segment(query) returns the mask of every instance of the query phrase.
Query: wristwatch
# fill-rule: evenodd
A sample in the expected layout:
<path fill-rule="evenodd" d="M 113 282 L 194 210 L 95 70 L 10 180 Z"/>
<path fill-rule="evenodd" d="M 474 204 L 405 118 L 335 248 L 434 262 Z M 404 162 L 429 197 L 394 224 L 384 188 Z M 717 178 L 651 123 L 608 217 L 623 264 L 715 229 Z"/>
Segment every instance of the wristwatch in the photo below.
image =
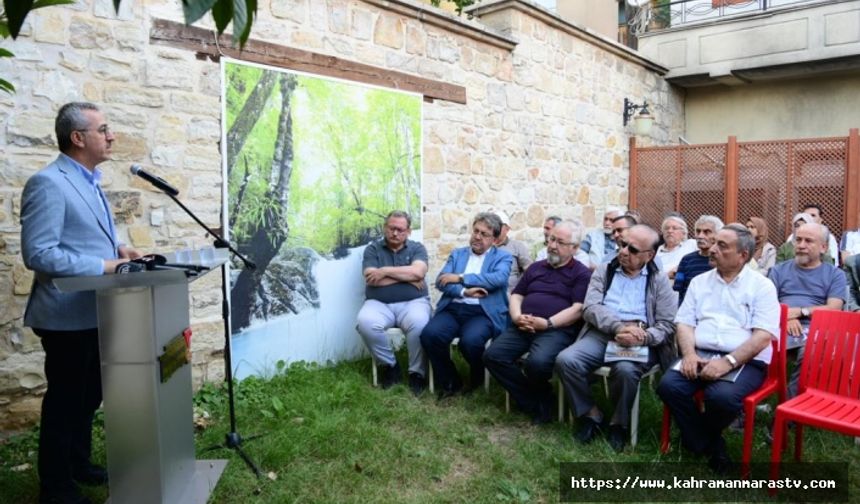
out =
<path fill-rule="evenodd" d="M 801 317 L 805 318 L 809 318 L 811 315 L 811 310 L 807 307 L 801 307 L 800 311 Z"/>
<path fill-rule="evenodd" d="M 549 330 L 554 328 L 554 325 L 551 319 L 550 317 L 546 318 L 547 322 L 547 325 L 546 330 Z"/>
<path fill-rule="evenodd" d="M 459 282 L 462 284 L 464 284 L 464 274 L 459 274 Z"/>
<path fill-rule="evenodd" d="M 725 357 L 728 361 L 733 369 L 734 369 L 738 366 L 738 362 L 736 358 L 731 354 L 726 354 Z"/>

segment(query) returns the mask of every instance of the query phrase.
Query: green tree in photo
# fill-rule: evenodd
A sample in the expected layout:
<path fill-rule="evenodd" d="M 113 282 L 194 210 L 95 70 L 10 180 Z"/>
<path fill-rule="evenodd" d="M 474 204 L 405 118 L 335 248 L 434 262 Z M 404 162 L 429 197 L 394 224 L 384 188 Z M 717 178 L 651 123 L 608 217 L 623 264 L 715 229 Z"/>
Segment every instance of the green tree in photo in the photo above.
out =
<path fill-rule="evenodd" d="M 310 272 L 318 257 L 338 257 L 378 236 L 382 218 L 393 209 L 404 209 L 414 214 L 413 227 L 420 228 L 420 97 L 232 63 L 225 66 L 226 84 L 227 173 L 230 236 L 239 249 L 259 266 L 255 271 L 239 268 L 231 292 L 234 331 L 247 326 L 253 319 L 300 311 L 303 307 L 319 305 L 316 283 Z"/>

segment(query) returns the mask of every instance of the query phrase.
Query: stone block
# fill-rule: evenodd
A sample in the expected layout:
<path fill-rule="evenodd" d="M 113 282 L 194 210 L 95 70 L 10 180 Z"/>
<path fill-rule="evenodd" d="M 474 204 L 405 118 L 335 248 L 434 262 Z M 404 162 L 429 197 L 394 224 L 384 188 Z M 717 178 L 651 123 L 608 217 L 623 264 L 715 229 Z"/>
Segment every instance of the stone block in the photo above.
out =
<path fill-rule="evenodd" d="M 404 45 L 404 32 L 405 32 L 403 20 L 399 17 L 388 13 L 382 13 L 377 19 L 374 34 L 374 43 L 396 49 L 401 49 Z"/>
<path fill-rule="evenodd" d="M 125 84 L 110 84 L 105 86 L 104 91 L 104 97 L 106 101 L 151 108 L 158 108 L 163 106 L 164 102 L 164 96 L 162 92 L 158 90 L 151 90 L 129 86 Z"/>
<path fill-rule="evenodd" d="M 155 243 L 151 234 L 151 228 L 143 226 L 129 226 L 127 229 L 131 244 L 136 248 L 143 249 L 149 249 L 154 247 Z"/>
<path fill-rule="evenodd" d="M 22 110 L 20 114 L 14 114 L 10 117 L 6 127 L 6 138 L 9 143 L 20 146 L 37 146 L 41 145 L 50 146 L 56 145 L 53 131 L 54 129 L 54 117 L 41 116 L 34 110 L 26 111 Z"/>
<path fill-rule="evenodd" d="M 135 70 L 133 61 L 118 53 L 94 53 L 91 57 L 89 63 L 89 69 L 95 77 L 103 81 L 128 81 L 136 79 Z"/>
<path fill-rule="evenodd" d="M 291 43 L 294 45 L 310 49 L 318 49 L 323 47 L 323 38 L 315 32 L 308 32 L 296 31 L 290 34 Z"/>
<path fill-rule="evenodd" d="M 350 23 L 349 6 L 344 0 L 327 0 L 328 8 L 328 27 L 331 32 L 345 35 L 349 34 Z"/>
<path fill-rule="evenodd" d="M 138 134 L 127 133 L 123 131 L 114 130 L 114 136 L 117 138 L 112 147 L 112 159 L 115 161 L 124 161 L 139 162 L 147 157 L 148 146 L 146 137 Z"/>
<path fill-rule="evenodd" d="M 307 16 L 307 2 L 310 0 L 271 0 L 270 9 L 272 15 L 277 18 L 290 20 L 298 23 L 302 23 L 306 22 Z"/>
<path fill-rule="evenodd" d="M 362 40 L 370 40 L 373 32 L 373 13 L 363 9 L 354 9 L 352 12 L 351 31 L 352 37 Z"/>
<path fill-rule="evenodd" d="M 32 286 L 33 276 L 33 272 L 25 267 L 23 263 L 16 263 L 13 267 L 12 274 L 14 285 L 13 293 L 16 295 L 28 295 Z"/>
<path fill-rule="evenodd" d="M 59 65 L 75 72 L 81 72 L 86 69 L 88 59 L 85 55 L 74 50 L 65 50 L 60 52 L 60 58 Z"/>
<path fill-rule="evenodd" d="M 141 193 L 137 191 L 105 191 L 105 194 L 111 206 L 114 215 L 114 219 L 117 224 L 130 224 L 134 222 L 136 217 L 142 217 Z"/>
<path fill-rule="evenodd" d="M 34 38 L 37 42 L 61 45 L 65 45 L 67 36 L 65 18 L 60 11 L 49 9 L 35 11 L 31 14 L 34 33 Z"/>
<path fill-rule="evenodd" d="M 72 47 L 80 49 L 108 49 L 114 45 L 113 36 L 111 32 L 110 25 L 104 22 L 96 20 L 90 17 L 77 16 L 72 18 L 69 27 L 69 43 Z"/>
<path fill-rule="evenodd" d="M 437 147 L 425 147 L 424 151 L 423 162 L 424 173 L 428 174 L 433 173 L 443 173 L 445 170 L 444 161 L 441 149 Z"/>
<path fill-rule="evenodd" d="M 156 56 L 149 55 L 145 61 L 144 84 L 149 87 L 193 90 L 195 79 L 198 74 L 196 64 L 187 58 L 171 53 L 161 53 Z"/>
<path fill-rule="evenodd" d="M 413 20 L 407 23 L 406 30 L 406 52 L 410 54 L 423 55 L 425 51 L 426 41 L 426 35 L 421 25 L 416 24 Z"/>

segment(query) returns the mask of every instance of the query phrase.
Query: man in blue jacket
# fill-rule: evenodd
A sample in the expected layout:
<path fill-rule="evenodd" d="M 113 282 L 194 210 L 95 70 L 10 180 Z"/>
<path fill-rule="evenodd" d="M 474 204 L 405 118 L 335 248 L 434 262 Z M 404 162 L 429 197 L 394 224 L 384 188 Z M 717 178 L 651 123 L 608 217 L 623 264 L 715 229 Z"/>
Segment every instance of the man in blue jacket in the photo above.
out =
<path fill-rule="evenodd" d="M 45 372 L 48 385 L 42 406 L 38 461 L 40 484 L 40 503 L 89 503 L 75 484 L 105 484 L 108 473 L 90 462 L 92 419 L 102 399 L 95 292 L 63 293 L 55 288 L 51 280 L 58 277 L 90 276 L 114 273 L 118 264 L 140 256 L 138 252 L 118 242 L 110 206 L 99 185 L 102 173 L 96 166 L 109 159 L 114 138 L 103 115 L 94 104 L 87 103 L 68 103 L 59 110 L 55 125 L 60 154 L 56 160 L 30 178 L 24 188 L 21 205 L 21 242 L 24 263 L 35 275 L 23 322 L 40 337 L 45 353 Z"/>
<path fill-rule="evenodd" d="M 480 213 L 473 219 L 470 246 L 454 249 L 436 279 L 436 286 L 443 294 L 437 305 L 435 314 L 424 328 L 420 339 L 433 367 L 440 390 L 440 399 L 451 396 L 463 390 L 463 385 L 451 360 L 449 348 L 454 338 L 459 338 L 459 348 L 470 366 L 469 392 L 481 383 L 484 371 L 482 358 L 486 342 L 507 327 L 508 315 L 507 282 L 513 258 L 509 253 L 494 246 L 494 240 L 500 236 L 502 224 L 500 218 L 492 213 Z"/>

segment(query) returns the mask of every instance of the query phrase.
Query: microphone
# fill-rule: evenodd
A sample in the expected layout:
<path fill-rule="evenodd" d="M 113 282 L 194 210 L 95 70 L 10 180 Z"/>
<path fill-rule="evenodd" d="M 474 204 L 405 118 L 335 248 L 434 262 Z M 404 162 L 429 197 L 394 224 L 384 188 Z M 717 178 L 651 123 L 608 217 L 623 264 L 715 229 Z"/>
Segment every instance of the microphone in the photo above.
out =
<path fill-rule="evenodd" d="M 143 170 L 139 164 L 135 164 L 130 167 L 131 173 L 145 180 L 168 195 L 174 196 L 178 196 L 179 191 L 162 178 L 153 175 Z"/>

